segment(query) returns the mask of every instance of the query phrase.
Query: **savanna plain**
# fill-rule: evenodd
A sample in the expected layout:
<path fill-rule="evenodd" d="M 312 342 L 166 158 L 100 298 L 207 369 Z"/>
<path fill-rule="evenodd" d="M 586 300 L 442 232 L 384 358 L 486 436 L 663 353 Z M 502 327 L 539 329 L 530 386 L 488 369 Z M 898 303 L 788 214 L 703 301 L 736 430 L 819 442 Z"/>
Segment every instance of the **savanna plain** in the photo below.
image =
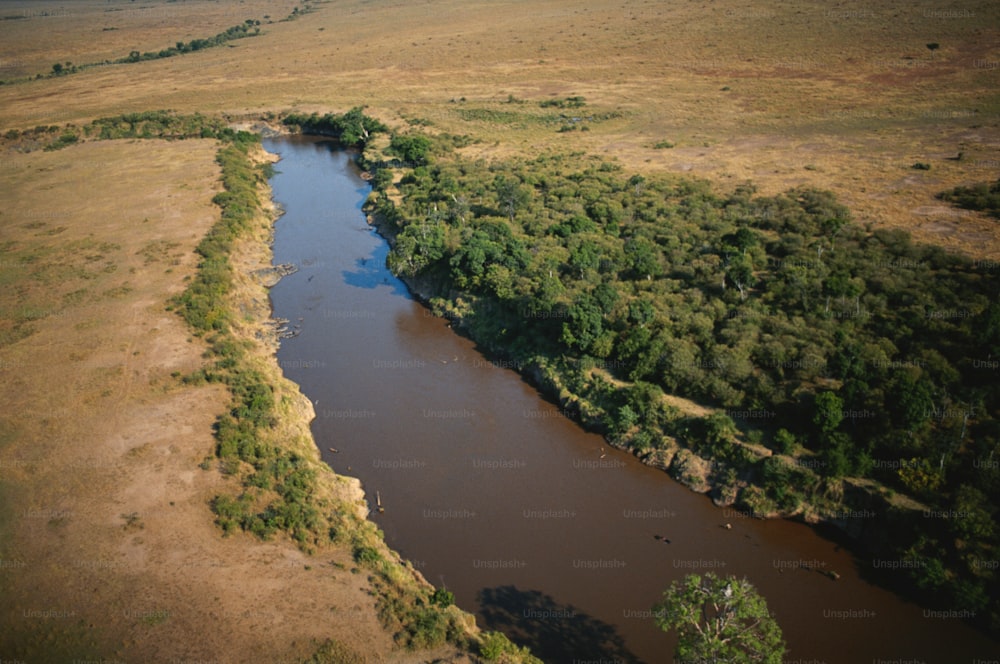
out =
<path fill-rule="evenodd" d="M 584 282 L 550 298 L 569 327 L 542 343 L 546 330 L 526 331 L 512 354 L 624 361 L 630 326 L 653 327 L 665 306 L 652 282 L 685 279 L 666 250 L 641 268 L 627 242 L 620 256 L 593 224 L 629 231 L 619 213 L 581 204 L 579 218 L 549 232 L 529 224 L 546 186 L 531 164 L 540 157 L 589 172 L 621 173 L 634 208 L 681 176 L 737 200 L 821 189 L 838 202 L 835 236 L 849 217 L 857 247 L 868 237 L 942 248 L 934 270 L 972 275 L 976 296 L 923 319 L 954 322 L 971 366 L 921 340 L 918 362 L 877 341 L 855 351 L 868 366 L 889 362 L 930 369 L 909 374 L 882 382 L 848 370 L 835 349 L 828 349 L 832 374 L 800 376 L 784 398 L 765 393 L 789 413 L 850 409 L 863 400 L 849 389 L 867 380 L 887 414 L 868 448 L 835 416 L 808 415 L 784 433 L 710 419 L 709 412 L 737 406 L 744 376 L 687 387 L 652 371 L 604 377 L 612 388 L 652 384 L 673 415 L 635 403 L 603 405 L 587 380 L 574 387 L 563 368 L 547 376 L 576 395 L 580 417 L 637 455 L 674 454 L 683 416 L 718 425 L 698 453 L 712 459 L 724 441 L 739 448 L 733 476 L 706 478 L 744 508 L 816 521 L 840 507 L 847 475 L 886 506 L 976 515 L 930 543 L 913 544 L 913 555 L 948 557 L 932 590 L 979 607 L 977 629 L 995 635 L 1000 627 L 994 593 L 1000 477 L 991 451 L 1000 445 L 997 356 L 1000 345 L 1000 204 L 1000 6 L 986 1 L 864 3 L 581 0 L 420 1 L 0 0 L 0 549 L 0 661 L 424 662 L 535 661 L 500 635 L 487 633 L 386 545 L 365 515 L 369 504 L 356 480 L 335 474 L 322 461 L 308 430 L 314 407 L 282 373 L 273 355 L 279 341 L 266 290 L 278 277 L 268 250 L 276 211 L 266 182 L 271 159 L 249 131 L 329 131 L 360 151 L 376 182 L 369 213 L 394 226 L 393 270 L 435 293 L 437 312 L 472 319 L 453 299 L 460 290 L 485 303 L 512 301 L 519 276 L 470 265 L 462 226 L 476 214 L 521 236 L 565 237 L 566 250 L 548 248 Z M 720 214 L 718 251 L 708 223 L 696 227 L 703 254 L 717 254 L 725 301 L 735 309 L 760 294 L 782 227 L 765 223 L 740 237 L 733 215 Z M 805 467 L 843 463 L 794 505 L 761 467 L 771 453 Z M 406 230 L 430 199 L 450 207 L 454 225 L 435 248 Z M 844 273 L 815 286 L 813 305 L 839 297 L 860 312 L 865 289 Z M 622 315 L 609 303 L 590 329 L 572 300 L 614 283 Z M 902 425 L 910 411 L 953 412 L 968 393 L 967 416 Z M 454 181 L 479 177 L 478 204 L 456 187 L 435 189 L 453 164 Z M 611 253 L 589 265 L 572 241 L 574 233 Z M 650 443 L 638 416 L 662 419 L 669 443 Z M 504 352 L 489 323 L 465 325 L 488 348 Z M 878 474 L 870 469 L 886 458 L 902 459 L 902 473 Z M 756 484 L 764 487 L 757 502 L 734 497 Z M 625 264 L 610 282 L 604 262 Z M 435 264 L 446 253 L 457 273 Z M 966 393 L 966 373 L 983 378 Z M 536 280 L 525 258 L 524 282 Z"/>

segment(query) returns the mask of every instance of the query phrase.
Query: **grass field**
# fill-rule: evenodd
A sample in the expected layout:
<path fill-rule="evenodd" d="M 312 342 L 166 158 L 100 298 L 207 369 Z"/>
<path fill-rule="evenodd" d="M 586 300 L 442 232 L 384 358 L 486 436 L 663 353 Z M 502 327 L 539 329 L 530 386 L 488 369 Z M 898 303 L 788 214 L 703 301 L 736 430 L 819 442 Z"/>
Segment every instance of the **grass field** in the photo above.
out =
<path fill-rule="evenodd" d="M 951 209 L 933 197 L 938 191 L 1000 175 L 1000 5 L 988 0 L 861 3 L 616 0 L 422 0 L 243 0 L 240 4 L 207 0 L 3 0 L 0 14 L 0 133 L 154 109 L 227 114 L 237 122 L 271 111 L 343 111 L 358 105 L 397 129 L 410 124 L 478 139 L 463 152 L 486 159 L 551 151 L 583 151 L 619 161 L 630 172 L 684 172 L 730 188 L 749 179 L 766 194 L 802 184 L 833 190 L 861 222 L 908 229 L 921 239 L 981 258 L 1000 259 L 1000 225 L 983 215 Z M 24 143 L 6 140 L 0 158 L 0 397 L 0 494 L 3 501 L 0 621 L 27 657 L 57 642 L 64 652 L 147 661 L 152 653 L 182 659 L 245 661 L 307 656 L 315 639 L 331 637 L 372 648 L 390 661 L 408 661 L 378 625 L 362 575 L 320 574 L 317 567 L 351 562 L 343 550 L 320 563 L 287 543 L 221 538 L 206 504 L 226 480 L 196 468 L 213 447 L 211 424 L 228 400 L 219 386 L 179 387 L 169 374 L 197 369 L 203 348 L 164 306 L 195 268 L 194 247 L 218 214 L 210 199 L 218 189 L 213 142 L 85 142 L 56 152 L 24 151 Z M 70 75 L 48 77 L 54 63 L 91 64 L 211 36 L 248 19 L 261 21 L 261 35 L 170 58 L 90 68 Z M 540 102 L 583 96 L 582 108 L 541 107 Z M 289 586 L 311 592 L 288 596 Z"/>
<path fill-rule="evenodd" d="M 715 2 L 458 2 L 341 1 L 308 3 L 316 10 L 296 21 L 263 23 L 263 35 L 180 57 L 93 69 L 76 75 L 0 87 L 0 126 L 7 128 L 73 122 L 129 110 L 155 109 L 255 114 L 263 110 L 344 110 L 359 103 L 392 125 L 420 119 L 438 130 L 478 136 L 485 142 L 468 150 L 490 156 L 546 150 L 585 150 L 616 158 L 629 169 L 683 171 L 730 186 L 751 179 L 766 193 L 806 183 L 831 189 L 853 208 L 857 219 L 910 229 L 919 238 L 973 254 L 998 258 L 998 226 L 976 215 L 955 213 L 932 198 L 940 189 L 997 176 L 1000 120 L 1000 7 L 986 1 L 887 3 L 876 8 L 852 4 Z M 285 17 L 294 6 L 288 2 L 246 2 L 238 7 L 207 2 L 146 2 L 141 10 L 128 3 L 85 2 L 72 3 L 73 16 L 38 17 L 43 7 L 62 8 L 58 2 L 5 2 L 2 15 L 28 14 L 28 18 L 0 21 L 4 47 L 0 59 L 27 73 L 49 71 L 54 61 L 87 62 L 137 50 L 154 50 L 197 35 L 208 36 L 246 18 Z M 573 95 L 586 97 L 586 114 L 621 114 L 615 119 L 590 123 L 589 131 L 559 133 L 552 123 L 534 121 L 538 101 Z M 910 168 L 916 161 L 931 164 L 929 172 Z M 120 30 L 102 32 L 113 19 Z M 511 94 L 525 104 L 505 104 Z M 675 147 L 653 148 L 664 140 Z M 58 33 L 45 27 L 67 25 Z"/>

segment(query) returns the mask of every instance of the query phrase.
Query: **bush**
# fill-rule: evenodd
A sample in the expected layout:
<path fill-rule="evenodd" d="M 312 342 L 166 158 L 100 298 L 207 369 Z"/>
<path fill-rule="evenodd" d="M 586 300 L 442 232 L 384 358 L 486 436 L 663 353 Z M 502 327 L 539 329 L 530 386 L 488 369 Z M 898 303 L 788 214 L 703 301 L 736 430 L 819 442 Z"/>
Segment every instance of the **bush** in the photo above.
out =
<path fill-rule="evenodd" d="M 540 660 L 531 655 L 527 648 L 520 648 L 510 641 L 508 637 L 500 632 L 484 632 L 479 643 L 479 653 L 486 661 L 495 662 L 506 662 L 510 664 L 542 664 Z"/>
<path fill-rule="evenodd" d="M 774 443 L 777 450 L 783 454 L 793 454 L 799 447 L 794 435 L 785 428 L 781 428 L 774 434 Z"/>
<path fill-rule="evenodd" d="M 337 641 L 329 639 L 322 643 L 310 658 L 304 661 L 304 664 L 364 664 L 369 661 L 365 656 L 358 653 Z"/>
<path fill-rule="evenodd" d="M 385 132 L 389 129 L 381 122 L 364 114 L 362 107 L 355 107 L 341 115 L 331 113 L 321 116 L 315 113 L 309 115 L 294 113 L 287 113 L 281 122 L 287 126 L 295 128 L 304 133 L 313 134 L 331 135 L 338 138 L 342 144 L 346 146 L 363 148 L 372 134 Z"/>
<path fill-rule="evenodd" d="M 965 209 L 984 211 L 996 217 L 1000 217 L 1000 178 L 994 184 L 985 182 L 967 186 L 959 186 L 938 194 L 938 198 L 949 202 Z"/>
<path fill-rule="evenodd" d="M 431 596 L 431 603 L 441 607 L 446 608 L 454 604 L 454 594 L 451 592 L 443 588 L 436 588 Z"/>
<path fill-rule="evenodd" d="M 403 161 L 413 165 L 418 165 L 426 163 L 431 144 L 430 140 L 424 136 L 416 135 L 394 135 L 391 140 L 389 148 L 390 153 L 399 156 Z"/>
<path fill-rule="evenodd" d="M 382 556 L 375 548 L 367 546 L 357 546 L 353 552 L 353 559 L 359 564 L 370 567 L 374 567 L 383 562 Z"/>

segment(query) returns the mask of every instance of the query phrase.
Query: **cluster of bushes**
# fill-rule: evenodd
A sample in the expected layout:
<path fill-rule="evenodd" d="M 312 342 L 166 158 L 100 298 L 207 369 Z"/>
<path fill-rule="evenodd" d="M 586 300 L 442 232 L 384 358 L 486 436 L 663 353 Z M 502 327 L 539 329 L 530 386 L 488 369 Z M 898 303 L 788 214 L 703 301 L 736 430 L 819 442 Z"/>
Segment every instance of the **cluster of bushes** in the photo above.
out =
<path fill-rule="evenodd" d="M 442 588 L 432 590 L 415 584 L 412 577 L 401 572 L 402 568 L 386 560 L 373 540 L 382 536 L 369 521 L 348 529 L 355 563 L 371 572 L 370 580 L 379 618 L 385 628 L 393 634 L 398 645 L 411 650 L 435 648 L 447 642 L 463 648 L 469 647 L 468 633 L 463 624 L 463 614 L 454 604 L 454 594 Z"/>
<path fill-rule="evenodd" d="M 79 139 L 78 135 L 71 130 L 66 130 L 54 141 L 45 147 L 45 151 L 53 151 L 61 149 L 77 143 Z"/>
<path fill-rule="evenodd" d="M 102 139 L 141 138 L 163 138 L 168 139 L 201 138 L 219 139 L 229 143 L 245 142 L 249 140 L 247 136 L 226 126 L 225 121 L 221 118 L 204 116 L 197 113 L 190 115 L 181 115 L 165 110 L 121 114 L 94 120 L 89 127 L 85 128 L 87 134 Z"/>
<path fill-rule="evenodd" d="M 424 164 L 426 162 L 431 145 L 430 140 L 424 136 L 412 134 L 405 135 L 394 135 L 391 139 L 390 145 L 388 150 L 390 154 L 397 156 L 410 166 L 416 166 Z"/>
<path fill-rule="evenodd" d="M 189 42 L 178 42 L 174 45 L 154 52 L 141 52 L 135 49 L 126 57 L 115 60 L 114 64 L 132 63 L 170 57 L 221 45 L 233 40 L 260 35 L 260 20 L 248 19 L 243 23 L 233 26 L 209 38 L 194 39 Z"/>
<path fill-rule="evenodd" d="M 294 6 L 290 14 L 280 21 L 284 22 L 291 21 L 313 12 L 316 11 L 316 7 L 303 0 L 301 6 Z"/>
<path fill-rule="evenodd" d="M 531 655 L 529 649 L 525 647 L 519 647 L 510 641 L 508 637 L 500 632 L 485 632 L 479 647 L 480 655 L 488 662 L 500 662 L 506 664 L 541 664 L 541 660 Z"/>
<path fill-rule="evenodd" d="M 225 120 L 219 117 L 204 116 L 200 114 L 182 115 L 166 110 L 131 113 L 97 119 L 82 127 L 68 124 L 63 127 L 43 125 L 23 131 L 14 129 L 6 131 L 3 135 L 6 140 L 22 140 L 22 146 L 48 141 L 44 146 L 45 150 L 58 150 L 72 145 L 85 138 L 95 138 L 101 140 L 129 138 L 161 138 L 169 140 L 195 138 L 217 139 L 229 143 L 247 142 L 249 134 L 235 130 L 227 126 Z M 56 140 L 51 140 L 50 135 L 61 131 Z"/>
<path fill-rule="evenodd" d="M 588 130 L 586 123 L 598 123 L 623 117 L 621 111 L 611 111 L 578 115 L 565 112 L 538 112 L 534 113 L 517 110 L 505 110 L 494 108 L 478 108 L 459 107 L 452 110 L 462 121 L 503 125 L 515 128 L 525 128 L 533 125 L 548 126 L 555 126 L 557 132 L 573 131 L 577 129 Z M 538 103 L 542 109 L 554 108 L 568 109 L 581 107 L 585 105 L 581 97 L 571 97 L 564 100 L 546 100 Z M 506 103 L 524 103 L 515 99 Z"/>
<path fill-rule="evenodd" d="M 985 211 L 995 217 L 1000 218 L 1000 179 L 993 183 L 984 182 L 969 186 L 959 186 L 938 194 L 939 198 L 965 209 L 981 211 Z"/>
<path fill-rule="evenodd" d="M 544 100 L 538 103 L 541 108 L 547 108 L 551 107 L 558 108 L 579 108 L 586 105 L 585 98 L 581 96 L 572 96 L 562 99 Z"/>
<path fill-rule="evenodd" d="M 55 63 L 52 67 L 52 76 L 61 76 L 78 72 L 78 68 L 70 62 L 66 62 L 65 64 L 61 63 Z"/>
<path fill-rule="evenodd" d="M 248 157 L 248 148 L 259 140 L 255 134 L 240 132 L 235 141 L 224 146 L 217 155 L 217 162 L 221 165 L 224 190 L 212 200 L 222 208 L 221 217 L 195 249 L 201 258 L 196 277 L 175 302 L 181 314 L 194 329 L 200 332 L 228 332 L 230 314 L 226 297 L 232 286 L 233 276 L 228 256 L 236 239 L 250 228 L 260 202 L 257 195 L 257 187 L 262 177 L 260 170 L 251 163 Z M 231 356 L 222 360 L 235 364 L 239 358 Z"/>
<path fill-rule="evenodd" d="M 174 46 L 170 46 L 158 51 L 143 52 L 136 50 L 131 51 L 128 56 L 122 57 L 115 60 L 108 60 L 98 63 L 90 63 L 78 65 L 69 62 L 53 64 L 51 71 L 46 75 L 39 73 L 34 76 L 35 80 L 50 77 L 61 77 L 96 67 L 118 64 L 127 64 L 166 58 L 202 50 L 222 45 L 230 41 L 243 38 L 256 36 L 260 34 L 260 20 L 246 19 L 243 23 L 231 27 L 209 38 L 194 39 L 188 42 L 177 41 Z M 20 82 L 16 80 L 0 81 L 0 85 Z M 31 77 L 19 80 L 33 80 Z"/>
<path fill-rule="evenodd" d="M 341 144 L 347 147 L 363 148 L 373 134 L 389 131 L 387 127 L 376 119 L 365 115 L 362 107 L 355 107 L 343 114 L 328 113 L 321 116 L 317 113 L 308 114 L 294 113 L 289 113 L 285 115 L 282 121 L 288 127 L 306 134 L 316 134 L 330 136 L 338 139 Z"/>
<path fill-rule="evenodd" d="M 599 429 L 642 454 L 671 447 L 674 440 L 720 462 L 715 468 L 755 481 L 766 500 L 791 513 L 818 492 L 829 493 L 841 476 L 874 478 L 939 508 L 973 510 L 974 520 L 993 524 L 1000 499 L 1000 470 L 982 464 L 1000 445 L 1000 390 L 995 360 L 1000 354 L 1000 274 L 938 248 L 913 244 L 906 232 L 868 229 L 850 222 L 848 211 L 826 192 L 800 188 L 776 196 L 760 197 L 749 184 L 720 195 L 702 181 L 625 175 L 615 163 L 550 154 L 526 161 L 488 164 L 449 157 L 409 170 L 399 183 L 401 205 L 377 194 L 369 205 L 397 228 L 389 265 L 398 274 L 437 284 L 437 308 L 455 315 L 478 343 L 525 366 L 546 367 L 574 405 Z M 948 603 L 983 612 L 982 596 L 963 590 L 965 583 L 1000 596 L 997 578 L 980 563 L 1000 542 L 996 528 L 983 530 L 982 550 L 973 557 L 960 529 L 929 539 L 922 550 L 942 561 Z M 663 406 L 663 393 L 682 395 L 725 410 L 712 418 L 689 417 Z M 766 462 L 737 442 L 743 440 L 804 457 L 811 463 L 792 467 Z M 388 189 L 392 179 L 375 177 L 376 185 Z M 978 508 L 962 497 L 982 495 Z"/>

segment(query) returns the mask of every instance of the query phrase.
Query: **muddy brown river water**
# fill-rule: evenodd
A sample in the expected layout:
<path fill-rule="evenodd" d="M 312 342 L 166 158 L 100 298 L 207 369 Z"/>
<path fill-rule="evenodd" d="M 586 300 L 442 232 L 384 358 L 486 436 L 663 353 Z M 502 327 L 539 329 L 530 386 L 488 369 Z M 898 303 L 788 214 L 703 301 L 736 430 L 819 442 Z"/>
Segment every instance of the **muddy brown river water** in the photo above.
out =
<path fill-rule="evenodd" d="M 293 263 L 301 268 L 271 289 L 274 314 L 300 326 L 300 335 L 284 341 L 277 356 L 284 371 L 314 401 L 317 417 L 311 428 L 325 459 L 337 472 L 360 478 L 373 504 L 377 490 L 386 511 L 370 516 L 384 532 L 387 543 L 415 564 L 430 582 L 454 592 L 458 606 L 477 614 L 481 627 L 501 630 L 547 662 L 671 662 L 675 640 L 655 627 L 650 609 L 670 582 L 694 571 L 746 576 L 765 597 L 787 640 L 786 662 L 1000 662 L 1000 645 L 956 619 L 937 617 L 866 580 L 879 561 L 855 555 L 810 527 L 792 522 L 754 520 L 720 507 L 581 429 L 507 367 L 488 358 L 408 295 L 407 288 L 384 267 L 389 245 L 367 225 L 361 207 L 369 191 L 348 154 L 324 139 L 285 137 L 264 140 L 265 149 L 282 157 L 270 185 L 285 213 L 276 224 L 274 263 Z M 816 570 L 835 570 L 841 577 L 836 582 Z"/>

